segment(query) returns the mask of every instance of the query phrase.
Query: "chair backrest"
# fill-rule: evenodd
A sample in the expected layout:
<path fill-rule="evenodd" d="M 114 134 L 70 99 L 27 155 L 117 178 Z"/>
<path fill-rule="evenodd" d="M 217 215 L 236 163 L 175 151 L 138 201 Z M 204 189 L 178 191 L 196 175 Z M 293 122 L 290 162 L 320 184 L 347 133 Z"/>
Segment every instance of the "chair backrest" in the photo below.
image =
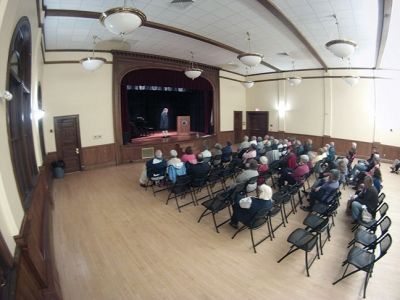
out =
<path fill-rule="evenodd" d="M 384 200 L 386 196 L 385 193 L 380 193 L 378 197 L 378 204 L 381 204 Z"/>
<path fill-rule="evenodd" d="M 283 203 L 287 203 L 291 198 L 291 194 L 286 192 L 277 192 L 272 195 L 272 199 L 274 200 L 274 204 L 275 206 L 280 205 Z"/>
<path fill-rule="evenodd" d="M 207 181 L 210 183 L 214 183 L 220 180 L 222 173 L 221 175 L 222 171 L 223 170 L 216 168 L 213 169 L 212 168 L 208 176 Z"/>
<path fill-rule="evenodd" d="M 266 218 L 270 210 L 270 208 L 261 208 L 263 209 L 259 209 L 253 216 L 250 222 L 249 227 L 253 229 L 256 229 L 260 227 L 265 224 L 267 220 Z"/>
<path fill-rule="evenodd" d="M 380 216 L 383 217 L 385 216 L 389 207 L 387 203 L 385 202 L 383 202 L 379 207 L 378 205 L 377 212 L 379 212 Z"/>
<path fill-rule="evenodd" d="M 177 175 L 175 184 L 171 187 L 171 192 L 175 194 L 178 194 L 183 193 L 189 190 L 190 188 L 190 184 L 191 180 L 190 176 L 186 175 L 182 176 L 178 176 Z"/>
<path fill-rule="evenodd" d="M 384 216 L 379 222 L 380 229 L 382 234 L 385 234 L 388 230 L 390 227 L 392 223 L 390 218 L 388 216 Z"/>
<path fill-rule="evenodd" d="M 247 185 L 251 184 L 255 184 L 257 182 L 258 176 L 256 176 L 251 178 L 247 181 Z"/>
<path fill-rule="evenodd" d="M 377 241 L 377 245 L 379 245 L 380 250 L 380 254 L 375 259 L 375 261 L 377 261 L 383 257 L 387 252 L 391 246 L 392 242 L 392 240 L 391 235 L 387 233 L 379 238 Z"/>

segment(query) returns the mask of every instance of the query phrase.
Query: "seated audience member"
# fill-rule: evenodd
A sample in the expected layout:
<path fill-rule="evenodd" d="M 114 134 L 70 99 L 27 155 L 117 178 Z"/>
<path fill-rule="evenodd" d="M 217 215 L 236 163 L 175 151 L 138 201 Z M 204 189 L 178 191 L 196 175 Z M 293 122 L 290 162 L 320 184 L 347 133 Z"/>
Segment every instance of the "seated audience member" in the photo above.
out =
<path fill-rule="evenodd" d="M 267 151 L 265 155 L 267 158 L 269 162 L 269 164 L 271 164 L 276 161 L 279 161 L 280 157 L 280 153 L 279 150 L 275 149 L 273 151 L 272 147 L 269 147 L 272 150 Z M 268 142 L 266 147 L 267 148 L 268 148 Z"/>
<path fill-rule="evenodd" d="M 232 152 L 232 145 L 230 141 L 227 141 L 226 144 L 226 146 L 222 148 L 222 155 L 221 159 L 223 163 L 229 162 L 231 160 Z"/>
<path fill-rule="evenodd" d="M 347 161 L 348 159 L 348 163 L 347 167 L 349 172 L 351 171 L 352 167 L 351 167 L 354 160 L 356 156 L 356 152 L 357 144 L 358 143 L 352 142 L 352 145 L 350 149 L 346 155 Z"/>
<path fill-rule="evenodd" d="M 336 151 L 334 142 L 330 142 L 327 157 L 327 161 L 329 165 L 330 168 L 335 168 L 335 164 L 334 162 L 336 158 Z"/>
<path fill-rule="evenodd" d="M 222 145 L 218 143 L 216 143 L 212 152 L 213 161 L 212 162 L 213 165 L 216 166 L 220 165 L 222 160 Z"/>
<path fill-rule="evenodd" d="M 310 151 L 310 152 L 304 154 L 308 156 L 309 160 L 307 163 L 307 164 L 309 168 L 310 172 L 314 170 L 314 166 L 313 161 L 315 157 L 315 154 L 314 153 Z"/>
<path fill-rule="evenodd" d="M 300 161 L 298 165 L 294 170 L 288 169 L 283 170 L 279 178 L 278 183 L 280 187 L 286 184 L 285 183 L 286 181 L 289 185 L 293 185 L 299 182 L 303 179 L 305 175 L 309 173 L 309 168 L 307 164 L 307 163 L 309 159 L 307 155 L 301 155 L 300 157 Z"/>
<path fill-rule="evenodd" d="M 178 154 L 176 150 L 171 150 L 170 153 L 170 157 L 171 157 L 167 162 L 167 166 L 174 165 L 181 163 L 182 163 L 181 159 L 177 158 Z"/>
<path fill-rule="evenodd" d="M 321 147 L 323 148 L 319 148 L 318 153 L 318 155 L 316 156 L 314 160 L 314 164 L 315 164 L 320 161 L 326 158 L 327 156 L 327 148 L 325 147 Z"/>
<path fill-rule="evenodd" d="M 398 173 L 400 166 L 400 161 L 399 159 L 395 159 L 391 167 L 390 166 L 391 172 L 392 173 Z"/>
<path fill-rule="evenodd" d="M 372 175 L 373 183 L 373 184 L 376 189 L 378 193 L 379 194 L 382 188 L 382 175 L 381 171 L 379 167 L 376 167 Z"/>
<path fill-rule="evenodd" d="M 197 162 L 196 164 L 192 164 L 188 167 L 187 172 L 187 174 L 191 176 L 192 180 L 196 178 L 203 178 L 207 176 L 210 170 L 210 165 L 204 161 L 202 154 L 201 153 L 197 155 Z"/>
<path fill-rule="evenodd" d="M 357 182 L 357 177 L 359 173 L 365 172 L 369 172 L 375 168 L 375 166 L 380 165 L 380 159 L 379 154 L 375 153 L 369 160 L 365 161 L 359 161 L 354 167 L 352 171 L 352 178 L 354 182 Z"/>
<path fill-rule="evenodd" d="M 264 142 L 265 145 L 270 139 L 270 136 L 269 135 L 265 135 L 264 138 L 263 142 Z"/>
<path fill-rule="evenodd" d="M 260 185 L 264 183 L 265 183 L 265 178 L 262 176 L 264 175 L 268 172 L 269 168 L 268 164 L 268 160 L 265 156 L 261 156 L 259 160 L 260 161 L 260 165 L 259 165 L 257 170 L 259 174 L 258 181 L 257 179 L 257 184 Z"/>
<path fill-rule="evenodd" d="M 251 158 L 252 159 L 256 158 L 257 154 L 256 150 L 257 146 L 255 144 L 251 144 L 249 148 L 248 148 L 246 152 L 244 152 L 242 156 L 242 160 L 244 164 L 248 162 Z"/>
<path fill-rule="evenodd" d="M 209 150 L 207 145 L 204 145 L 203 147 L 203 151 L 201 153 L 203 157 L 203 161 L 207 163 L 210 162 L 212 155 L 212 154 Z"/>
<path fill-rule="evenodd" d="M 344 158 L 337 160 L 337 167 L 340 174 L 339 177 L 339 182 L 344 184 L 348 175 L 348 162 L 347 158 Z"/>
<path fill-rule="evenodd" d="M 257 137 L 256 136 L 252 136 L 250 142 L 250 144 L 253 144 L 257 146 Z"/>
<path fill-rule="evenodd" d="M 237 176 L 236 180 L 235 181 L 237 184 L 246 182 L 250 179 L 254 177 L 257 177 L 259 174 L 257 170 L 258 168 L 258 164 L 256 160 L 255 159 L 251 159 L 249 162 L 249 168 L 245 170 Z M 247 192 L 251 192 L 251 191 L 255 190 L 256 186 L 257 186 L 257 182 L 253 183 L 255 184 L 251 184 L 247 186 Z"/>
<path fill-rule="evenodd" d="M 166 171 L 167 166 L 167 162 L 163 159 L 163 155 L 161 150 L 156 150 L 154 158 L 147 161 L 139 179 L 140 185 L 145 187 L 147 185 L 149 178 L 153 178 L 152 177 L 157 175 L 164 176 Z"/>
<path fill-rule="evenodd" d="M 305 154 L 304 151 L 304 146 L 302 144 L 300 140 L 296 140 L 294 144 L 294 152 L 296 155 L 296 157 L 301 157 L 299 156 Z"/>
<path fill-rule="evenodd" d="M 356 176 L 358 172 L 367 171 L 370 165 L 373 161 L 376 154 L 377 154 L 379 158 L 379 154 L 376 147 L 372 147 L 372 152 L 369 159 L 367 160 L 359 160 L 352 170 L 352 177 L 354 177 Z M 371 169 L 373 167 L 372 165 Z"/>
<path fill-rule="evenodd" d="M 182 155 L 181 160 L 181 161 L 185 163 L 196 164 L 197 162 L 196 157 L 193 153 L 192 147 L 189 146 L 185 148 L 185 153 Z"/>
<path fill-rule="evenodd" d="M 274 139 L 273 141 L 272 139 L 272 146 L 271 144 L 272 150 L 277 150 L 278 149 L 279 141 L 278 139 Z"/>
<path fill-rule="evenodd" d="M 339 187 L 339 175 L 340 177 L 339 170 L 333 169 L 329 172 L 329 176 L 327 180 L 323 178 L 316 181 L 311 189 L 311 191 L 309 194 L 309 199 L 310 205 L 301 207 L 304 211 L 311 211 L 312 206 L 317 202 L 324 203 L 329 203 L 334 197 L 335 193 Z"/>
<path fill-rule="evenodd" d="M 233 205 L 233 213 L 229 224 L 233 227 L 237 229 L 239 222 L 245 225 L 249 226 L 251 221 L 260 209 L 266 209 L 270 210 L 273 206 L 272 197 L 272 190 L 267 184 L 263 184 L 258 187 L 259 191 L 259 198 L 254 197 L 250 197 L 245 200 L 251 199 L 251 203 L 249 208 L 242 208 L 242 206 L 245 207 L 241 202 L 240 199 Z"/>
<path fill-rule="evenodd" d="M 363 209 L 363 205 L 365 205 L 369 213 L 371 213 L 374 217 L 374 213 L 378 205 L 378 193 L 376 189 L 373 185 L 373 180 L 371 176 L 366 176 L 364 179 L 364 187 L 362 191 L 357 195 L 353 196 L 354 201 L 351 204 L 351 208 L 353 223 L 355 223 L 361 220 L 361 214 Z"/>
<path fill-rule="evenodd" d="M 238 152 L 239 153 L 243 151 L 248 149 L 250 146 L 249 138 L 248 136 L 244 136 L 242 143 L 239 145 Z"/>
<path fill-rule="evenodd" d="M 313 151 L 313 141 L 311 139 L 307 139 L 304 143 L 304 154 L 306 154 Z"/>
<path fill-rule="evenodd" d="M 258 137 L 257 140 L 257 152 L 259 153 L 263 153 L 264 151 L 265 145 L 263 139 L 260 137 Z"/>
<path fill-rule="evenodd" d="M 167 163 L 167 171 L 169 180 L 173 183 L 177 182 L 176 181 L 176 177 L 178 176 L 182 176 L 186 175 L 186 168 L 184 163 L 178 158 L 177 157 L 177 153 L 174 149 L 170 151 L 171 158 Z"/>
<path fill-rule="evenodd" d="M 286 167 L 292 170 L 294 170 L 297 166 L 297 157 L 295 153 L 289 148 L 287 158 L 286 156 L 286 160 L 287 164 Z"/>

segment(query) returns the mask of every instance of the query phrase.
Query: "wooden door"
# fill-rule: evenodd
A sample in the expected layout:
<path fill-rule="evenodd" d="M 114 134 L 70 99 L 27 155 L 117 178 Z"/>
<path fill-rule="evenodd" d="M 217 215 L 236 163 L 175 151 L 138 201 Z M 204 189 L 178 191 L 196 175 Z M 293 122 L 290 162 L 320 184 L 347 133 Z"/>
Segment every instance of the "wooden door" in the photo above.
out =
<path fill-rule="evenodd" d="M 65 172 L 73 172 L 81 170 L 81 160 L 80 156 L 81 148 L 80 141 L 79 118 L 78 114 L 71 116 L 66 116 L 54 117 L 55 138 L 56 138 L 57 155 L 58 159 L 64 160 L 65 164 Z"/>
<path fill-rule="evenodd" d="M 269 115 L 267 111 L 251 111 L 247 112 L 247 131 L 250 137 L 251 136 L 259 136 L 264 137 L 264 135 L 268 133 L 269 119 Z"/>
<path fill-rule="evenodd" d="M 234 111 L 234 143 L 237 143 L 242 142 L 243 138 L 242 127 L 242 111 Z"/>

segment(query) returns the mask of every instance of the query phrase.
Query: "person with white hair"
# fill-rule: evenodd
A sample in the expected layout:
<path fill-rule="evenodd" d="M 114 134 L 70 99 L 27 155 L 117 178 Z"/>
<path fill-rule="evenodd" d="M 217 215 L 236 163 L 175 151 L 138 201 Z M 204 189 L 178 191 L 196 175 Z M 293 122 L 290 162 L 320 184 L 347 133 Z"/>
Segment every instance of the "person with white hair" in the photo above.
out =
<path fill-rule="evenodd" d="M 233 213 L 229 224 L 233 227 L 237 229 L 239 222 L 244 225 L 249 226 L 252 219 L 256 213 L 262 209 L 270 210 L 273 206 L 272 195 L 272 188 L 265 184 L 263 184 L 258 187 L 259 193 L 259 197 L 250 197 L 239 199 L 234 203 L 233 208 Z"/>
<path fill-rule="evenodd" d="M 176 150 L 172 149 L 170 152 L 170 158 L 167 162 L 167 166 L 174 165 L 176 165 L 182 162 L 180 158 L 178 158 L 178 154 Z"/>
<path fill-rule="evenodd" d="M 308 160 L 309 162 L 309 157 L 306 155 L 301 155 L 300 157 L 300 161 L 298 165 L 294 170 L 286 169 L 281 173 L 281 175 L 278 180 L 278 184 L 281 188 L 286 182 L 290 185 L 293 185 L 302 180 L 306 174 L 308 174 L 310 170 L 307 164 Z"/>
<path fill-rule="evenodd" d="M 175 183 L 178 176 L 182 176 L 186 175 L 186 168 L 184 163 L 178 158 L 178 154 L 176 150 L 171 150 L 170 153 L 171 158 L 167 161 L 167 169 L 168 177 L 171 182 Z"/>
<path fill-rule="evenodd" d="M 155 176 L 153 175 L 156 175 L 161 178 L 165 175 L 167 167 L 167 163 L 163 158 L 163 154 L 161 150 L 156 150 L 155 152 L 155 156 L 154 158 L 147 161 L 140 176 L 139 181 L 141 186 L 146 187 L 150 177 L 151 178 Z"/>

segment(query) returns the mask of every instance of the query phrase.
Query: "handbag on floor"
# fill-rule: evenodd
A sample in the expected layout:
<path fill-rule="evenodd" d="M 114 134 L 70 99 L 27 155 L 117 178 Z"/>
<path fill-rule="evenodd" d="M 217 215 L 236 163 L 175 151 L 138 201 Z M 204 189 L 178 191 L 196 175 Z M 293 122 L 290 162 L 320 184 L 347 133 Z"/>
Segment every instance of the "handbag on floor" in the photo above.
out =
<path fill-rule="evenodd" d="M 371 222 L 373 218 L 372 217 L 371 213 L 370 213 L 365 205 L 363 205 L 362 208 L 361 218 L 362 222 L 367 223 Z"/>

